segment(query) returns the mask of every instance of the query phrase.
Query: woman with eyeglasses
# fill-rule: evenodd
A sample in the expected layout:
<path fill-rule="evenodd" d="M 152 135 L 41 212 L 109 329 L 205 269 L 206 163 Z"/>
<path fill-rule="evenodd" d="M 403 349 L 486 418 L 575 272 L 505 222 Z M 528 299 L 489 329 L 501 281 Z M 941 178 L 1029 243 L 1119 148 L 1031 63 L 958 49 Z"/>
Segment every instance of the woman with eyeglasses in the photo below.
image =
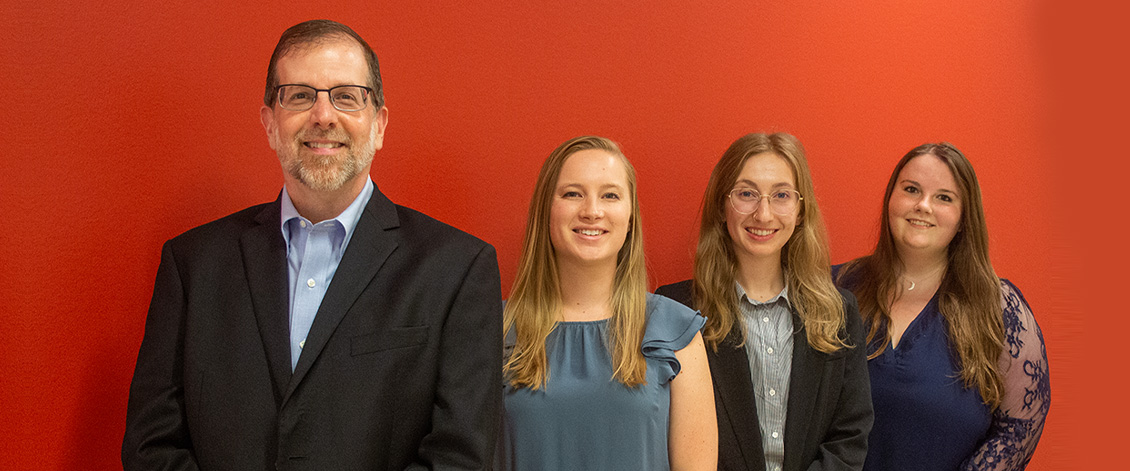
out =
<path fill-rule="evenodd" d="M 867 343 L 875 416 L 865 470 L 1021 470 L 1026 467 L 1039 439 L 1050 403 L 1049 376 L 1042 334 L 1024 297 L 1012 283 L 996 276 L 989 259 L 988 236 L 979 185 L 971 164 L 959 150 L 947 143 L 922 145 L 908 152 L 894 168 L 885 191 L 878 242 L 873 253 L 837 268 L 837 282 L 856 293 L 867 332 Z"/>
<path fill-rule="evenodd" d="M 601 137 L 579 137 L 558 146 L 542 166 L 529 207 L 528 221 L 517 275 L 504 311 L 505 350 L 503 427 L 496 460 L 499 470 L 715 470 L 717 442 L 710 377 L 700 330 L 705 320 L 693 311 L 669 299 L 648 294 L 635 172 L 616 144 Z"/>
<path fill-rule="evenodd" d="M 813 185 L 802 145 L 788 133 L 746 135 L 733 143 L 714 167 L 704 195 L 693 279 L 661 287 L 657 292 L 700 310 L 708 319 L 703 332 L 714 387 L 719 439 L 719 470 L 856 470 L 862 467 L 873 417 L 863 342 L 863 331 L 853 295 L 834 286 L 830 274 L 826 231 L 813 194 Z"/>

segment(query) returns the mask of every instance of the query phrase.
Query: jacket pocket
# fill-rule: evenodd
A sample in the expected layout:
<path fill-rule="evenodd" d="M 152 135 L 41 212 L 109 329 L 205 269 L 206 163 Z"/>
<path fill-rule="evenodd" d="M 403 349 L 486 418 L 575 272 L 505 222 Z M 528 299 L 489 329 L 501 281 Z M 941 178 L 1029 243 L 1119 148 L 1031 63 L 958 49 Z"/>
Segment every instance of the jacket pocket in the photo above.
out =
<path fill-rule="evenodd" d="M 406 327 L 392 328 L 378 332 L 351 337 L 350 345 L 352 356 L 367 354 L 401 348 L 411 347 L 425 344 L 427 340 L 428 326 L 416 326 L 412 327 Z"/>

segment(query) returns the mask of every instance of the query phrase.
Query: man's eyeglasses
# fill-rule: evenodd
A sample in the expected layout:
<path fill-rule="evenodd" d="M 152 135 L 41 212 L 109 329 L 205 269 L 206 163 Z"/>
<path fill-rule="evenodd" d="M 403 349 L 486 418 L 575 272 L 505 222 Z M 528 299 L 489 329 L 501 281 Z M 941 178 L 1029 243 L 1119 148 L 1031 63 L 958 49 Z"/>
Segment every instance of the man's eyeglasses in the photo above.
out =
<path fill-rule="evenodd" d="M 304 111 L 313 107 L 320 92 L 327 92 L 331 103 L 337 110 L 349 112 L 362 110 L 367 106 L 372 90 L 367 87 L 355 85 L 345 85 L 337 86 L 327 89 L 317 89 L 309 86 L 296 84 L 284 84 L 276 87 L 276 94 L 279 105 L 284 109 L 292 111 Z"/>
<path fill-rule="evenodd" d="M 798 203 L 804 199 L 798 191 L 790 189 L 779 189 L 764 195 L 751 188 L 734 188 L 728 195 L 732 207 L 741 214 L 751 214 L 759 208 L 762 200 L 768 200 L 771 211 L 778 215 L 788 215 L 797 209 Z"/>

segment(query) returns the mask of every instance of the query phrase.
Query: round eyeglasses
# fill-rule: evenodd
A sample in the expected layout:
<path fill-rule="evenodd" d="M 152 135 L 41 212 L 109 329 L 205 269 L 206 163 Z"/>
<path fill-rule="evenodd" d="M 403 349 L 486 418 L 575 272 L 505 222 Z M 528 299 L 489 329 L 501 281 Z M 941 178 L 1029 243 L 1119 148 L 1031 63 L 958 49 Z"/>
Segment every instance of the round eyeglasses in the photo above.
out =
<path fill-rule="evenodd" d="M 761 201 L 768 200 L 770 210 L 777 215 L 788 215 L 795 211 L 803 198 L 798 191 L 791 189 L 778 189 L 764 195 L 751 188 L 735 188 L 729 192 L 728 197 L 734 210 L 742 214 L 751 214 L 759 209 Z"/>
<path fill-rule="evenodd" d="M 371 88 L 355 85 L 345 85 L 337 86 L 327 89 L 317 89 L 309 86 L 296 84 L 284 84 L 276 87 L 276 94 L 279 105 L 284 109 L 292 111 L 305 111 L 313 107 L 320 92 L 327 92 L 331 103 L 337 110 L 349 112 L 363 110 L 367 105 L 369 96 L 372 92 Z"/>

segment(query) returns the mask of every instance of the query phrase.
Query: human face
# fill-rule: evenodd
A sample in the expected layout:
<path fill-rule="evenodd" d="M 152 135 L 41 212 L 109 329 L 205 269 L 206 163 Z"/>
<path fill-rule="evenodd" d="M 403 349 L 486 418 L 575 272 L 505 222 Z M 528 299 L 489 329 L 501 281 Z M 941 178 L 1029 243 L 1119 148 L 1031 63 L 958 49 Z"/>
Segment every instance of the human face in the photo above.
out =
<path fill-rule="evenodd" d="M 550 237 L 559 263 L 578 263 L 583 264 L 610 263 L 615 265 L 618 252 L 624 244 L 630 225 L 632 205 L 626 168 L 619 157 L 603 150 L 586 148 L 567 157 L 557 178 L 550 211 Z"/>
<path fill-rule="evenodd" d="M 949 244 L 960 229 L 962 213 L 962 204 L 955 179 L 949 167 L 939 158 L 931 154 L 911 158 L 900 171 L 888 204 L 888 222 L 895 245 L 900 253 L 919 250 L 945 254 Z"/>
<path fill-rule="evenodd" d="M 272 148 L 277 152 L 288 188 L 293 190 L 307 189 L 319 192 L 335 192 L 344 188 L 358 187 L 369 174 L 374 153 L 382 147 L 384 130 L 387 124 L 387 108 L 375 109 L 369 96 L 369 106 L 359 111 L 343 112 L 334 108 L 327 94 L 320 93 L 312 108 L 304 111 L 289 111 L 275 104 L 261 107 L 261 118 Z M 368 67 L 361 48 L 355 41 L 341 39 L 297 48 L 279 59 L 277 63 L 277 76 L 280 84 L 301 84 L 325 90 L 339 85 L 368 85 Z"/>
<path fill-rule="evenodd" d="M 741 214 L 728 202 L 724 203 L 726 224 L 739 264 L 768 260 L 779 261 L 782 249 L 794 233 L 798 218 L 800 205 L 790 213 L 782 215 L 776 214 L 771 210 L 769 201 L 765 197 L 751 214 Z M 763 152 L 748 158 L 743 165 L 733 188 L 751 188 L 762 194 L 768 194 L 776 190 L 787 189 L 796 190 L 796 184 L 793 169 L 782 156 L 771 152 Z"/>

